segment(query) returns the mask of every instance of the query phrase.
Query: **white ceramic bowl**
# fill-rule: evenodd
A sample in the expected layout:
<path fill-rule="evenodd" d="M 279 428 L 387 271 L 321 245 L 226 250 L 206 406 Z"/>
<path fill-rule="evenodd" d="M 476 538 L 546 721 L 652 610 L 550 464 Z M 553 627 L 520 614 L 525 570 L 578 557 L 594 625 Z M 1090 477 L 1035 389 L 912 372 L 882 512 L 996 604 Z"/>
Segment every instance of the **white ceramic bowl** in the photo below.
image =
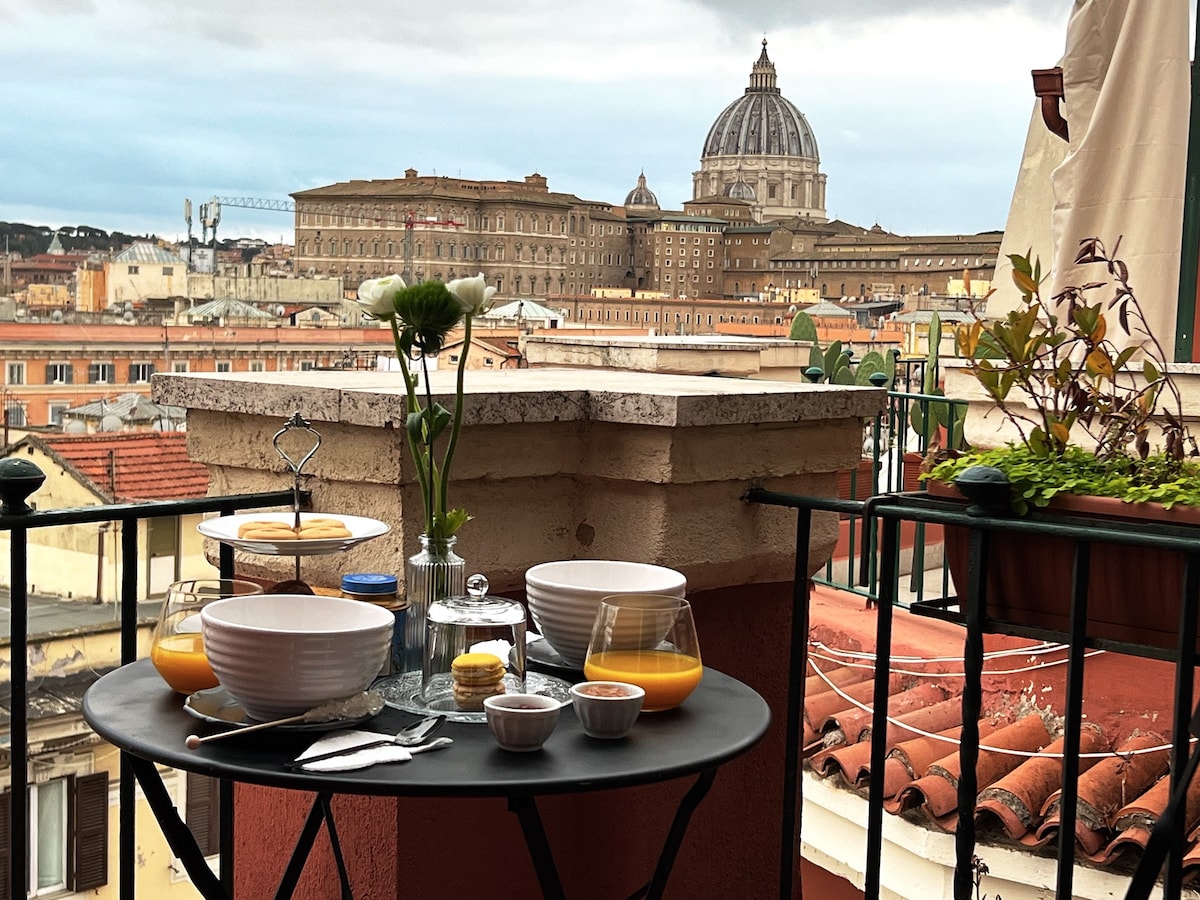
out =
<path fill-rule="evenodd" d="M 556 727 L 562 704 L 553 698 L 535 694 L 506 694 L 487 697 L 484 702 L 487 725 L 501 749 L 517 752 L 529 752 L 539 750 Z"/>
<path fill-rule="evenodd" d="M 266 721 L 302 713 L 324 702 L 363 692 L 378 675 L 391 646 L 394 614 L 373 604 L 327 596 L 266 594 L 234 597 L 209 603 L 200 613 L 204 643 L 210 665 L 221 683 L 254 720 Z"/>
<path fill-rule="evenodd" d="M 686 591 L 686 579 L 681 573 L 665 567 L 638 562 L 605 560 L 569 560 L 543 563 L 526 571 L 527 604 L 534 622 L 550 646 L 570 665 L 583 666 L 593 623 L 601 601 L 606 596 L 631 593 L 665 594 L 684 598 Z"/>
<path fill-rule="evenodd" d="M 645 692 L 641 687 L 623 682 L 603 681 L 590 681 L 572 685 L 570 691 L 575 711 L 585 733 L 590 737 L 604 739 L 618 739 L 627 736 L 636 721 L 642 708 Z"/>

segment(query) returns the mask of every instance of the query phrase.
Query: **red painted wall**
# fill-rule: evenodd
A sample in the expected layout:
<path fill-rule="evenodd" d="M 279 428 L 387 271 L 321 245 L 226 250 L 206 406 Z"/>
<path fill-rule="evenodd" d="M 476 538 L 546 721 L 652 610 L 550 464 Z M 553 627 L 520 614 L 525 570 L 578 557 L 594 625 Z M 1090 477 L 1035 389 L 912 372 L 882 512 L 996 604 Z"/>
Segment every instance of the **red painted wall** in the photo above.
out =
<path fill-rule="evenodd" d="M 711 791 L 694 816 L 666 895 L 677 900 L 777 898 L 783 770 L 784 718 L 791 597 L 790 583 L 739 587 L 691 594 L 705 664 L 738 677 L 762 693 L 775 717 L 765 740 L 747 755 L 722 768 Z M 527 900 L 540 894 L 519 827 L 503 800 L 393 800 L 341 797 L 335 800 L 339 832 L 357 898 L 435 898 L 476 894 L 498 900 Z M 647 880 L 680 797 L 692 783 L 687 779 L 654 786 L 544 798 L 538 802 L 567 895 L 575 900 L 605 900 L 629 896 Z M 311 800 L 309 794 L 243 786 L 237 790 L 236 893 L 247 900 L 272 897 Z M 323 834 L 295 896 L 318 900 L 338 896 L 336 872 Z M 808 897 L 841 900 L 841 896 L 806 888 Z"/>

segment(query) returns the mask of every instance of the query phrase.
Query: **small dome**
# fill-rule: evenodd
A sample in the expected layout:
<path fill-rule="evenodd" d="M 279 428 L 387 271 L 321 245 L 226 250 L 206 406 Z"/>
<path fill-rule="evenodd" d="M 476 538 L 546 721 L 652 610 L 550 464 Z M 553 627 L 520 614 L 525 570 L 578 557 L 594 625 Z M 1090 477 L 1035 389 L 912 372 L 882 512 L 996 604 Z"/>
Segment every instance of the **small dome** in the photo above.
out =
<path fill-rule="evenodd" d="M 627 196 L 623 205 L 628 208 L 649 209 L 656 210 L 660 209 L 656 196 L 647 186 L 644 171 L 638 177 L 637 185 Z"/>
<path fill-rule="evenodd" d="M 753 187 L 744 181 L 739 179 L 727 185 L 724 191 L 724 196 L 734 199 L 752 202 L 756 201 L 756 193 Z"/>
<path fill-rule="evenodd" d="M 781 94 L 776 84 L 775 67 L 767 55 L 767 43 L 764 38 L 762 52 L 752 68 L 749 85 L 742 96 L 725 108 L 712 125 L 705 140 L 702 158 L 735 155 L 757 156 L 762 155 L 795 156 L 820 160 L 814 134 L 803 114 Z"/>

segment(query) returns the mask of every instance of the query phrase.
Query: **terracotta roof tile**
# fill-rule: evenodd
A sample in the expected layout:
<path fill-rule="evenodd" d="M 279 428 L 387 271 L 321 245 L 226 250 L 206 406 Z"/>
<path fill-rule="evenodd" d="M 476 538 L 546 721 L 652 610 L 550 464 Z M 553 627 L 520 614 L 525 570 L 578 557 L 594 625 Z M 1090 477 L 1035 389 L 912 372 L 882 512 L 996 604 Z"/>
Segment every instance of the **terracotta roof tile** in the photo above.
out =
<path fill-rule="evenodd" d="M 943 687 L 937 684 L 925 683 L 889 696 L 888 713 L 890 717 L 901 717 L 910 712 L 937 704 L 947 699 L 947 694 Z M 869 739 L 872 723 L 873 711 L 855 708 L 844 714 L 839 714 L 838 723 L 850 743 Z"/>
<path fill-rule="evenodd" d="M 28 436 L 15 446 L 27 444 L 38 447 L 74 472 L 108 502 L 197 498 L 207 495 L 209 480 L 207 467 L 190 459 L 187 452 L 185 433 L 138 432 L 128 433 L 80 435 Z"/>
<path fill-rule="evenodd" d="M 957 786 L 961 770 L 958 750 L 956 746 L 952 752 L 931 764 L 925 775 L 901 791 L 889 804 L 889 811 L 896 812 L 921 807 L 939 827 L 952 832 L 957 827 Z M 998 749 L 1034 752 L 1041 751 L 1053 741 L 1041 716 L 1033 712 L 1012 724 L 994 731 L 988 738 L 988 745 Z M 976 777 L 981 788 L 988 786 L 1020 765 L 1024 758 L 1013 754 L 986 750 L 981 747 L 976 768 Z"/>
<path fill-rule="evenodd" d="M 1125 741 L 1116 751 L 1116 755 L 1102 760 L 1081 774 L 1078 783 L 1076 839 L 1084 855 L 1096 855 L 1109 840 L 1110 819 L 1120 809 L 1122 801 L 1131 796 L 1139 796 L 1152 786 L 1168 769 L 1169 753 L 1160 734 L 1145 734 Z M 1058 838 L 1060 791 L 1056 791 L 1046 800 L 1042 813 L 1044 821 L 1036 833 L 1036 840 L 1023 839 L 1023 844 L 1039 846 Z M 1156 747 L 1164 748 L 1151 752 L 1140 752 Z"/>
<path fill-rule="evenodd" d="M 980 792 L 976 809 L 977 816 L 991 814 L 997 818 L 1010 838 L 1018 841 L 1042 821 L 1046 802 L 1051 795 L 1058 793 L 1062 780 L 1062 759 L 1049 756 L 1027 759 L 1002 778 Z M 1102 752 L 1108 748 L 1103 733 L 1096 727 L 1085 727 L 1081 734 L 1081 753 Z M 1064 748 L 1064 739 L 1060 737 L 1044 749 L 1047 754 L 1061 754 Z M 1080 758 L 1080 768 L 1082 772 L 1097 761 L 1094 757 Z"/>

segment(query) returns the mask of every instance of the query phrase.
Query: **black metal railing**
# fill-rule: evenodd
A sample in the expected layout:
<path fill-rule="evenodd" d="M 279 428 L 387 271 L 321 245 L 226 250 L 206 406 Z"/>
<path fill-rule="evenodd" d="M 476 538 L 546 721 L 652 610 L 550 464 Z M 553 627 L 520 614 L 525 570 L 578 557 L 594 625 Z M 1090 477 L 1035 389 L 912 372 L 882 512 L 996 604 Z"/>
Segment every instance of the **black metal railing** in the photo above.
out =
<path fill-rule="evenodd" d="M 959 622 L 964 628 L 964 679 L 956 841 L 955 900 L 974 899 L 976 771 L 980 742 L 978 726 L 982 708 L 983 636 L 994 632 L 1061 641 L 1067 645 L 1061 816 L 1058 834 L 1057 898 L 1073 897 L 1075 827 L 1081 734 L 1084 654 L 1091 647 L 1175 662 L 1171 762 L 1171 803 L 1157 825 L 1126 900 L 1145 900 L 1166 859 L 1163 896 L 1175 900 L 1181 896 L 1187 783 L 1200 758 L 1200 744 L 1193 759 L 1188 759 L 1200 583 L 1200 526 L 1145 524 L 1106 527 L 1095 520 L 1039 513 L 1020 518 L 985 513 L 967 514 L 963 503 L 932 498 L 922 492 L 877 495 L 865 501 L 807 497 L 754 489 L 746 497 L 751 502 L 796 509 L 798 514 L 789 693 L 786 723 L 784 805 L 780 868 L 780 898 L 793 898 L 793 861 L 799 850 L 802 797 L 800 762 L 809 616 L 805 566 L 814 511 L 857 515 L 880 522 L 878 597 L 870 772 L 883 773 L 887 748 L 888 687 L 894 606 L 899 584 L 900 527 L 906 522 L 962 529 L 970 536 L 966 574 L 958 596 L 914 605 L 913 611 Z M 1178 553 L 1182 561 L 1177 630 L 1173 648 L 1092 636 L 1088 626 L 1089 562 L 1095 544 L 1147 548 Z M 988 614 L 989 551 L 996 537 L 1007 531 L 1072 541 L 1073 558 L 1063 570 L 1070 583 L 1069 625 L 1063 630 L 1003 621 Z M 880 896 L 884 802 L 882 777 L 872 777 L 869 784 L 867 842 L 863 867 L 865 898 L 875 900 Z"/>
<path fill-rule="evenodd" d="M 43 479 L 32 476 L 33 465 L 23 460 L 24 466 L 7 468 L 0 473 L 0 531 L 9 532 L 10 548 L 11 620 L 10 638 L 11 686 L 10 766 L 11 794 L 7 826 L 9 879 L 12 900 L 27 898 L 29 785 L 28 672 L 29 532 L 41 529 L 116 522 L 120 530 L 120 663 L 133 663 L 137 655 L 138 603 L 138 523 L 145 520 L 214 512 L 226 516 L 239 510 L 293 505 L 293 490 L 179 500 L 116 504 L 70 509 L 34 510 L 24 502 Z M 122 752 L 119 781 L 119 812 L 118 863 L 119 895 L 122 900 L 133 900 L 135 895 L 136 853 L 136 782 L 127 756 Z M 232 784 L 220 783 L 220 880 L 232 893 L 233 871 Z M 234 577 L 233 547 L 221 544 L 219 554 L 219 570 L 222 577 Z"/>
<path fill-rule="evenodd" d="M 864 425 L 863 461 L 859 467 L 844 474 L 840 499 L 862 500 L 879 494 L 918 490 L 920 486 L 920 470 L 925 457 L 948 434 L 960 434 L 968 403 L 938 395 L 889 389 L 886 410 Z M 812 579 L 816 583 L 861 595 L 870 606 L 879 600 L 877 519 L 861 514 L 861 506 L 840 511 L 846 538 L 846 555 L 830 559 Z M 910 598 L 919 603 L 929 594 L 944 597 L 950 584 L 945 567 L 930 556 L 925 523 L 916 521 L 913 526 L 907 589 L 893 598 L 898 605 L 907 606 Z M 937 436 L 929 429 L 918 429 L 913 425 L 914 409 L 922 421 L 930 421 L 938 411 L 948 426 Z M 894 384 L 899 385 L 920 381 L 923 361 L 914 366 L 898 368 Z M 943 568 L 938 583 L 928 584 L 925 577 L 928 563 Z"/>

